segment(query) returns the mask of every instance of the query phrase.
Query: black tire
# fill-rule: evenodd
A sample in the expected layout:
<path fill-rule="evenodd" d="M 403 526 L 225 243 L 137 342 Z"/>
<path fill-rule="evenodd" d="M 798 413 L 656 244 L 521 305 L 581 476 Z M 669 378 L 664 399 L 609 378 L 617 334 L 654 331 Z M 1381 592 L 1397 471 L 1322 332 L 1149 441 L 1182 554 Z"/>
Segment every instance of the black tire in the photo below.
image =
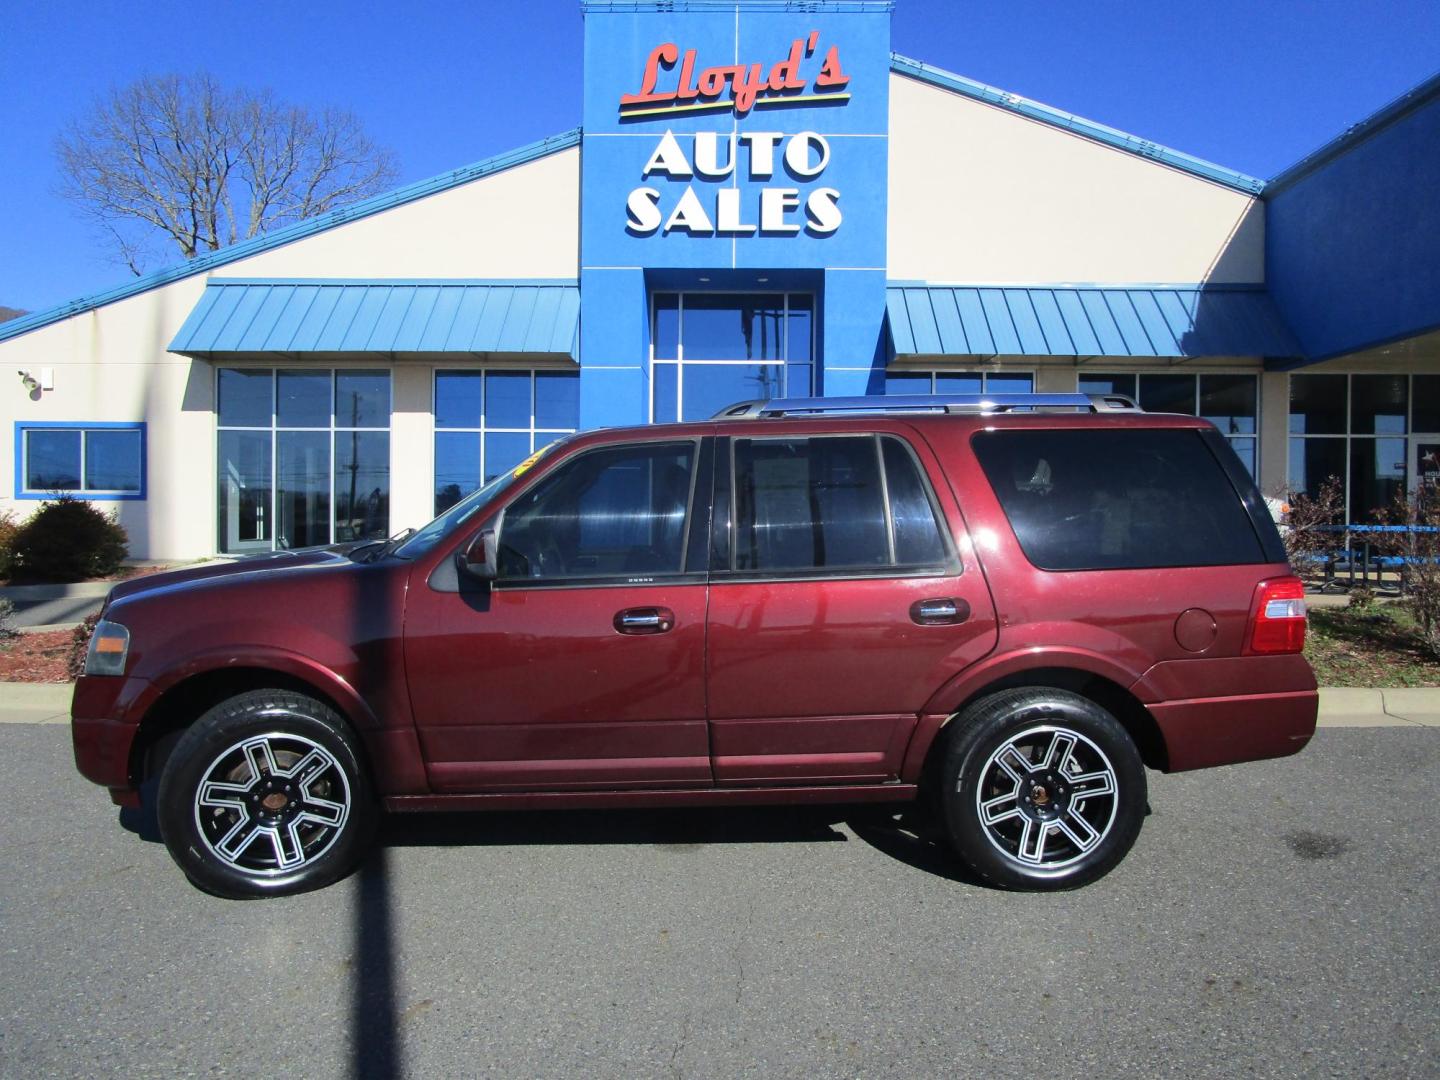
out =
<path fill-rule="evenodd" d="M 236 899 L 287 895 L 322 887 L 350 873 L 365 853 L 375 830 L 377 812 L 372 787 L 351 730 L 333 709 L 307 696 L 285 690 L 260 690 L 243 693 L 213 707 L 183 733 L 165 765 L 158 790 L 157 813 L 161 835 L 173 859 L 195 885 L 216 895 Z"/>
<path fill-rule="evenodd" d="M 948 836 L 959 858 L 983 881 L 1006 889 L 1051 890 L 1081 887 L 1103 876 L 1122 860 L 1137 839 L 1147 806 L 1145 769 L 1133 740 L 1110 712 L 1074 692 L 1042 687 L 1002 691 L 976 702 L 955 718 L 940 770 L 942 810 Z"/>

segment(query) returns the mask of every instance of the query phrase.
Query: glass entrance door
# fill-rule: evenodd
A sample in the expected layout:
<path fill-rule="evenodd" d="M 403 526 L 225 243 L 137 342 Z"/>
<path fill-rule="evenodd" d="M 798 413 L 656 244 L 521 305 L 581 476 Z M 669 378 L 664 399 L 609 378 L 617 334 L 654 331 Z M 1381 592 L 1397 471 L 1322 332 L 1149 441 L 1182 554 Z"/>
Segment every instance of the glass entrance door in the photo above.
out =
<path fill-rule="evenodd" d="M 333 371 L 328 369 L 221 368 L 217 374 L 218 549 L 237 554 L 381 538 L 389 532 L 391 386 L 388 370 Z"/>
<path fill-rule="evenodd" d="M 271 550 L 268 515 L 271 499 L 271 436 L 269 431 L 221 431 L 219 443 L 220 480 L 218 496 L 220 521 L 219 532 L 223 542 L 221 550 L 234 553 L 245 553 Z"/>
<path fill-rule="evenodd" d="M 689 292 L 685 293 L 655 293 L 652 298 L 652 420 L 657 423 L 708 419 L 721 409 L 741 401 L 810 396 L 814 388 L 815 342 L 815 300 L 812 294 L 788 293 Z"/>

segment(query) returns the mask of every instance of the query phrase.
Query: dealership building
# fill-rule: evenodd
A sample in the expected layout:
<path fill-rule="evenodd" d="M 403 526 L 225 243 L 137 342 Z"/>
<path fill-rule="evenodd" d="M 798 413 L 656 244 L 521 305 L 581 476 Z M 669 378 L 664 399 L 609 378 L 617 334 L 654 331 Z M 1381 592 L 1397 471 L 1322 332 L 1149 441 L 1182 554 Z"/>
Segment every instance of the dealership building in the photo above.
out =
<path fill-rule="evenodd" d="M 412 527 L 567 431 L 705 417 L 734 401 L 781 396 L 1018 391 L 1127 393 L 1149 410 L 1198 414 L 1214 421 L 1268 494 L 1341 477 L 1356 522 L 1404 488 L 1436 480 L 1440 443 L 1440 76 L 1428 81 L 1274 178 L 1260 180 L 891 52 L 888 2 L 584 2 L 584 104 L 579 128 L 0 327 L 0 368 L 11 378 L 0 505 L 23 514 L 56 489 L 117 509 L 136 558 L 178 559 L 343 541 Z"/>

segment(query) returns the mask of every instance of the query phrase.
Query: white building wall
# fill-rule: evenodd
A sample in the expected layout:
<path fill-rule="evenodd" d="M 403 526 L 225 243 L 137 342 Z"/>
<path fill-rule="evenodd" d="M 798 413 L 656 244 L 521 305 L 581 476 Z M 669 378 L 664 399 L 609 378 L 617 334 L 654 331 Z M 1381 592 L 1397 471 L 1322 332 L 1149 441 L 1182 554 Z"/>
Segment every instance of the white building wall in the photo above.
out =
<path fill-rule="evenodd" d="M 320 233 L 299 242 L 276 248 L 226 266 L 217 276 L 240 277 L 473 278 L 578 278 L 579 252 L 580 150 L 571 148 L 404 206 Z"/>
<path fill-rule="evenodd" d="M 147 425 L 147 498 L 140 501 L 97 502 L 98 507 L 115 509 L 129 534 L 133 558 L 191 558 L 214 551 L 214 451 L 213 383 L 209 365 L 166 353 L 166 346 L 203 292 L 204 279 L 197 276 L 46 326 L 0 344 L 0 371 L 10 372 L 0 417 L 5 437 L 0 442 L 0 507 L 26 517 L 39 503 L 15 498 L 15 421 L 144 421 Z M 54 389 L 28 395 L 16 372 L 23 369 L 37 375 L 42 367 L 54 368 Z"/>
<path fill-rule="evenodd" d="M 952 283 L 1256 283 L 1264 281 L 1263 205 L 1249 195 L 1019 115 L 895 73 L 890 79 L 889 200 L 889 278 Z"/>
<path fill-rule="evenodd" d="M 216 551 L 216 498 L 214 364 L 168 353 L 167 347 L 203 293 L 208 274 L 186 278 L 0 342 L 0 371 L 11 372 L 0 418 L 0 508 L 26 517 L 39 503 L 15 498 L 15 421 L 143 422 L 147 423 L 147 499 L 96 503 L 116 510 L 129 535 L 132 558 L 179 560 L 208 556 Z M 573 278 L 578 276 L 579 150 L 570 149 L 223 266 L 212 272 L 214 277 L 425 278 Z M 392 371 L 391 518 L 396 528 L 423 523 L 433 515 L 432 365 L 409 361 L 243 357 L 237 363 L 292 367 L 387 367 Z M 29 395 L 15 372 L 54 368 L 54 389 Z"/>

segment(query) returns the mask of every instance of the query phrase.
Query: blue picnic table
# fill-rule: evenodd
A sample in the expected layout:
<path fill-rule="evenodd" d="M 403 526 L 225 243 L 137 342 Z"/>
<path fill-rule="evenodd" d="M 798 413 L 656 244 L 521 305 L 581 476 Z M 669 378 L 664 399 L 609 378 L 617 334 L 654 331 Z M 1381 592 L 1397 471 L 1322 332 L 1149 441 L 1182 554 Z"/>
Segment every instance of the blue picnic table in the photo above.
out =
<path fill-rule="evenodd" d="M 1407 569 L 1423 561 L 1434 562 L 1434 557 L 1407 555 L 1378 555 L 1373 551 L 1377 538 L 1389 534 L 1434 534 L 1440 531 L 1440 527 L 1413 525 L 1382 525 L 1339 524 L 1314 526 L 1316 531 L 1344 535 L 1344 545 L 1323 558 L 1324 574 L 1321 590 L 1354 588 L 1356 584 L 1355 574 L 1358 567 L 1361 587 L 1369 587 L 1371 569 L 1375 574 L 1376 588 L 1384 588 L 1382 575 L 1387 571 L 1398 572 L 1399 580 L 1392 590 L 1397 594 L 1403 594 Z M 1344 571 L 1348 577 L 1342 581 L 1339 575 Z"/>

